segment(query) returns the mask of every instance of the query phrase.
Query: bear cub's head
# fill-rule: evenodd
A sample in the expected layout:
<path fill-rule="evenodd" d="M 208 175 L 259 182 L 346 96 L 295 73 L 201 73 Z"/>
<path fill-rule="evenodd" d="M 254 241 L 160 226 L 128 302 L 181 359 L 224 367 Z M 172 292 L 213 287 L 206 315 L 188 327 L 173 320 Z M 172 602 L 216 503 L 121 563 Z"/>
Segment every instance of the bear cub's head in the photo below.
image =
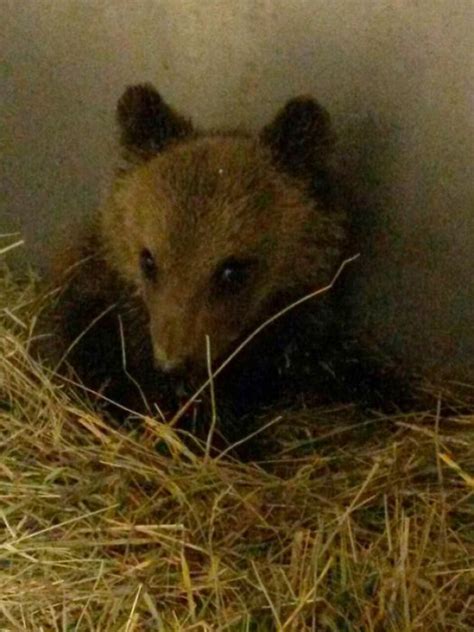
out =
<path fill-rule="evenodd" d="M 140 295 L 148 315 L 151 339 L 156 363 L 164 372 L 185 369 L 198 372 L 206 370 L 206 337 L 209 337 L 213 361 L 221 359 L 250 331 L 288 301 L 328 282 L 340 261 L 345 232 L 343 213 L 327 204 L 320 191 L 326 177 L 333 138 L 327 112 L 311 98 L 301 97 L 290 101 L 258 135 L 235 132 L 203 133 L 195 130 L 190 121 L 174 112 L 149 84 L 129 87 L 118 102 L 117 113 L 122 145 L 129 165 L 119 173 L 100 215 L 100 238 L 104 246 L 107 263 L 129 287 Z"/>

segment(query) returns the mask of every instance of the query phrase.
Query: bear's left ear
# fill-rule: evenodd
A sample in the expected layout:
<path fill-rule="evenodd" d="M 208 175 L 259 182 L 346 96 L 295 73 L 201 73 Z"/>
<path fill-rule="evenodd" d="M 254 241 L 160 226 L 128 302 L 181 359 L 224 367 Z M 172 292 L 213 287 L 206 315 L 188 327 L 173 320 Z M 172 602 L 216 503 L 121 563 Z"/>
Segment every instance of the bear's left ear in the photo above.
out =
<path fill-rule="evenodd" d="M 334 143 L 334 137 L 331 126 L 329 113 L 311 97 L 302 96 L 289 101 L 277 115 L 273 122 L 263 128 L 260 135 L 261 141 L 270 148 L 274 160 L 277 165 L 290 175 L 308 180 L 317 187 L 317 181 L 325 177 L 327 169 L 327 162 L 331 154 Z"/>
<path fill-rule="evenodd" d="M 117 106 L 117 119 L 120 129 L 122 146 L 130 153 L 144 159 L 150 158 L 159 152 L 171 142 L 192 134 L 193 130 L 191 122 L 178 114 L 162 99 L 160 95 L 151 84 L 139 84 L 128 87 L 119 100 Z"/>

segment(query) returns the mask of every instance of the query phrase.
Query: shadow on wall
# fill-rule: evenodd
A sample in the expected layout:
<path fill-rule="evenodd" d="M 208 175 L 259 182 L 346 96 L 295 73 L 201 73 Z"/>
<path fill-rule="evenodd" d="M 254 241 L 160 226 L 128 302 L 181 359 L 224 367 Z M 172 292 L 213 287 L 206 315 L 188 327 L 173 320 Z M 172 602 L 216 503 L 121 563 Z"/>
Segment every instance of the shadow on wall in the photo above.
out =
<path fill-rule="evenodd" d="M 351 269 L 345 282 L 347 323 L 346 328 L 367 345 L 377 348 L 410 368 L 421 370 L 437 379 L 445 377 L 469 381 L 474 380 L 474 285 L 472 278 L 474 259 L 474 213 L 471 178 L 457 173 L 459 190 L 453 186 L 451 164 L 437 165 L 437 171 L 441 170 L 433 199 L 429 200 L 423 167 L 417 170 L 419 179 L 410 195 L 394 186 L 394 174 L 399 169 L 406 149 L 403 129 L 398 125 L 390 125 L 373 113 L 354 120 L 342 130 L 337 159 L 344 199 L 352 220 L 354 250 L 361 252 L 360 265 Z M 427 150 L 425 166 L 431 160 L 440 161 L 440 156 Z"/>

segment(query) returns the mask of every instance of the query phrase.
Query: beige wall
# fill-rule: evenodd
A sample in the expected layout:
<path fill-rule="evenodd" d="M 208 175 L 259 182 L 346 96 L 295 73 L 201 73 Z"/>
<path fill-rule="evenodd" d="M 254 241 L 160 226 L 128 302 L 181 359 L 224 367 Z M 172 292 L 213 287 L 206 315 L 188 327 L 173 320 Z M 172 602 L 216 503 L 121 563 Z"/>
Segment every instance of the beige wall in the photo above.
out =
<path fill-rule="evenodd" d="M 353 322 L 414 358 L 425 355 L 449 364 L 460 358 L 464 364 L 474 355 L 474 228 L 472 154 L 473 150 L 472 103 L 474 2 L 468 0 L 24 0 L 0 0 L 3 24 L 2 57 L 6 59 L 2 84 L 2 193 L 0 203 L 0 232 L 19 227 L 27 237 L 27 253 L 40 258 L 52 224 L 60 217 L 75 217 L 95 205 L 113 147 L 112 114 L 117 97 L 127 83 L 152 80 L 169 99 L 203 126 L 260 126 L 286 98 L 302 92 L 315 94 L 332 112 L 341 138 L 340 155 L 358 175 L 360 192 L 365 195 L 367 223 L 376 227 L 374 238 L 362 245 L 358 302 Z"/>

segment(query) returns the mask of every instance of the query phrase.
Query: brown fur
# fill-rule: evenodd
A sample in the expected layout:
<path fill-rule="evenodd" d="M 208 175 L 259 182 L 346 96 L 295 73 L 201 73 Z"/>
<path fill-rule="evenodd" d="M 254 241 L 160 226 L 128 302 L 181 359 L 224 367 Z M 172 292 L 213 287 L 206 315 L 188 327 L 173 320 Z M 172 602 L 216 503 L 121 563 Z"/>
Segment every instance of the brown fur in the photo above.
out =
<path fill-rule="evenodd" d="M 341 228 L 341 216 L 319 208 L 300 184 L 274 168 L 269 151 L 253 140 L 245 138 L 222 138 L 215 136 L 176 145 L 122 178 L 102 211 L 100 229 L 107 265 L 142 295 L 149 315 L 153 343 L 160 354 L 174 364 L 189 363 L 196 367 L 206 365 L 205 337 L 210 335 L 214 359 L 221 359 L 244 333 L 270 315 L 278 295 L 299 295 L 328 282 L 340 257 L 340 245 L 344 234 Z M 232 257 L 255 261 L 252 278 L 242 293 L 224 298 L 217 296 L 212 280 L 215 272 L 223 261 Z M 139 254 L 144 247 L 153 253 L 157 261 L 159 279 L 153 284 L 145 283 L 138 264 Z"/>
<path fill-rule="evenodd" d="M 63 351 L 73 344 L 68 359 L 84 381 L 97 389 L 112 383 L 112 396 L 130 403 L 129 392 L 137 389 L 122 379 L 125 359 L 127 372 L 144 385 L 146 396 L 159 401 L 165 380 L 162 372 L 153 370 L 153 362 L 160 369 L 172 368 L 198 379 L 206 373 L 206 336 L 210 338 L 214 365 L 226 357 L 243 337 L 289 301 L 328 283 L 341 260 L 345 237 L 345 213 L 327 203 L 326 186 L 332 136 L 326 111 L 308 97 L 292 100 L 258 136 L 223 133 L 202 134 L 194 131 L 189 121 L 175 114 L 150 85 L 129 88 L 119 102 L 118 115 L 127 167 L 121 170 L 101 210 L 84 229 L 83 234 L 59 249 L 53 281 L 65 285 L 54 311 L 56 342 Z M 265 355 L 271 364 L 286 353 L 300 315 L 292 314 L 280 328 L 268 332 L 255 346 L 258 357 L 246 354 L 253 366 L 236 364 L 255 384 L 264 373 L 272 381 L 272 369 L 257 366 Z M 245 284 L 233 292 L 221 292 L 219 270 L 226 261 L 244 261 L 249 269 Z M 156 262 L 156 278 L 146 279 L 140 267 L 140 255 L 146 249 Z M 324 338 L 324 326 L 318 326 L 321 303 L 310 308 L 311 337 Z"/>

